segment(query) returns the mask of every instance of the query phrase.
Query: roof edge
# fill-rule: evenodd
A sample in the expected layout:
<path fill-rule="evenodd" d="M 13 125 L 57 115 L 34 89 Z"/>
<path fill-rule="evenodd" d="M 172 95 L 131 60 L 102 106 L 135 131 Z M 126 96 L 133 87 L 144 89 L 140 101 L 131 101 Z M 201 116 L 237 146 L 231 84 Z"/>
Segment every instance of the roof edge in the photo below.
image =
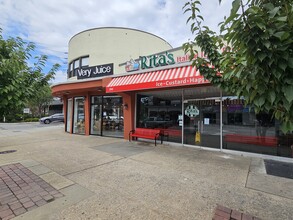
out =
<path fill-rule="evenodd" d="M 92 30 L 105 29 L 122 29 L 136 31 L 148 34 L 156 37 L 162 40 L 168 44 L 172 49 L 174 47 L 167 41 L 161 37 L 158 36 L 149 32 L 133 28 L 121 27 L 116 27 L 112 26 L 114 27 L 106 27 L 92 28 L 84 30 L 80 32 L 79 32 L 71 37 L 69 41 L 69 44 L 71 40 L 76 36 L 85 32 L 92 31 Z"/>

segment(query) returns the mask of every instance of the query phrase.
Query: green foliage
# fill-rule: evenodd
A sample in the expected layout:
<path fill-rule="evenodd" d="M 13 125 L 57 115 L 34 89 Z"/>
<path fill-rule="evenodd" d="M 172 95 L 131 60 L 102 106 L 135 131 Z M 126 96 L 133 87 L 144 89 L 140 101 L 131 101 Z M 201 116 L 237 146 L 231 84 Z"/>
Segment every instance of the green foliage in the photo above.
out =
<path fill-rule="evenodd" d="M 200 15 L 200 2 L 191 0 L 183 8 L 186 13 L 192 12 L 187 21 L 190 23 L 191 31 L 195 36 L 194 42 L 184 44 L 185 51 L 190 53 L 192 58 L 194 54 L 199 52 L 194 47 L 199 47 L 205 54 L 208 58 L 200 58 L 193 61 L 193 65 L 197 66 L 202 75 L 213 84 L 221 88 L 225 91 L 244 97 L 247 104 L 252 105 L 257 112 L 264 111 L 268 112 L 273 110 L 273 114 L 282 124 L 281 128 L 284 132 L 293 131 L 293 7 L 292 0 L 249 0 L 245 1 L 239 0 L 233 0 L 232 7 L 229 17 L 226 18 L 220 23 L 221 35 L 218 35 L 207 27 L 202 27 L 201 23 L 203 19 Z"/>
<path fill-rule="evenodd" d="M 54 78 L 55 72 L 59 68 L 59 64 L 55 64 L 47 74 L 42 73 L 47 60 L 47 56 L 42 55 L 33 58 L 31 54 L 35 50 L 35 45 L 31 43 L 27 43 L 20 38 L 9 38 L 5 40 L 2 36 L 2 32 L 0 28 L 0 121 L 3 116 L 10 115 L 13 113 L 21 112 L 22 110 L 28 102 L 40 93 L 44 86 L 48 86 L 49 81 Z M 34 62 L 32 67 L 27 64 L 33 60 Z"/>
<path fill-rule="evenodd" d="M 28 118 L 23 121 L 25 122 L 38 122 L 39 120 L 39 118 Z"/>
<path fill-rule="evenodd" d="M 36 84 L 34 85 L 35 89 L 35 90 L 39 91 L 34 96 L 30 98 L 27 105 L 30 109 L 33 115 L 41 117 L 40 116 L 44 113 L 42 112 L 46 106 L 48 106 L 53 99 L 50 86 L 46 84 L 42 85 L 43 84 Z"/>

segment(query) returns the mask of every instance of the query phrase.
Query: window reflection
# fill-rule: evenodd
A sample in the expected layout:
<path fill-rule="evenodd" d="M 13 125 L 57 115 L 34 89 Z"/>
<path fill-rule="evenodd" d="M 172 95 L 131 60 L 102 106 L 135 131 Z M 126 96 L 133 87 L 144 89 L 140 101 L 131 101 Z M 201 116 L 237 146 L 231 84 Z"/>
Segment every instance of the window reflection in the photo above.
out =
<path fill-rule="evenodd" d="M 116 137 L 124 137 L 124 122 L 122 101 L 122 97 L 118 96 L 93 96 L 91 100 L 91 134 Z"/>
<path fill-rule="evenodd" d="M 261 153 L 274 155 L 278 155 L 278 139 L 276 133 L 276 124 L 274 118 L 270 112 L 261 112 L 256 114 L 253 108 L 249 106 L 245 106 L 244 100 L 232 96 L 228 97 L 223 97 L 223 130 L 224 148 L 235 150 L 247 151 L 248 152 Z"/>
<path fill-rule="evenodd" d="M 82 97 L 77 97 L 76 99 L 75 97 L 74 110 L 74 122 L 73 133 L 78 134 L 85 134 L 85 125 L 84 104 L 84 98 Z"/>
<path fill-rule="evenodd" d="M 160 93 L 156 94 L 149 95 L 137 94 L 137 116 L 136 127 L 143 128 L 151 128 L 149 129 L 159 128 L 164 135 L 165 133 L 165 138 L 170 141 L 181 143 L 182 129 L 182 103 L 180 99 L 180 96 L 172 99 L 169 94 L 169 98 L 165 97 L 166 98 L 159 97 Z"/>

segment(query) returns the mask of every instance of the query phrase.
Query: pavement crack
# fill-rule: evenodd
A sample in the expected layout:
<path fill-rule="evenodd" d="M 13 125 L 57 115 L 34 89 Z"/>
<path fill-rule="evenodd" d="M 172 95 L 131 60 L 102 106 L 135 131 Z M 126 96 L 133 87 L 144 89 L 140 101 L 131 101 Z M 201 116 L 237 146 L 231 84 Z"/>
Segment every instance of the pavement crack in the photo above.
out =
<path fill-rule="evenodd" d="M 124 158 L 120 158 L 116 160 L 110 161 L 105 163 L 99 164 L 95 166 L 93 166 L 80 170 L 65 174 L 62 176 L 67 176 L 81 172 L 94 168 L 105 165 L 115 162 L 125 159 L 128 159 L 126 158 L 122 157 Z"/>
<path fill-rule="evenodd" d="M 248 188 L 247 186 L 248 182 L 249 175 L 251 170 L 252 160 L 251 158 L 250 161 L 250 162 L 247 174 L 246 179 L 245 186 L 243 187 Z"/>

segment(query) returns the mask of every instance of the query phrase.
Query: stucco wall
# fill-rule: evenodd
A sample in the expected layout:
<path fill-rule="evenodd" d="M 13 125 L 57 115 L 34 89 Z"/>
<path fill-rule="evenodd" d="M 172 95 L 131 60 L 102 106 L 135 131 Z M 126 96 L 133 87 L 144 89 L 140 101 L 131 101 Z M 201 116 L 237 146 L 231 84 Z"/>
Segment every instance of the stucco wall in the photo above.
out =
<path fill-rule="evenodd" d="M 167 50 L 172 49 L 171 45 L 163 39 L 159 37 L 149 33 L 133 29 L 121 28 L 99 28 L 95 29 L 87 30 L 73 36 L 69 42 L 68 63 L 80 57 L 89 55 L 89 66 L 93 66 L 111 63 L 114 63 L 114 74 L 118 74 L 126 71 L 124 66 L 119 67 L 119 64 L 123 63 L 131 59 L 137 59 L 139 56 L 152 54 Z"/>

